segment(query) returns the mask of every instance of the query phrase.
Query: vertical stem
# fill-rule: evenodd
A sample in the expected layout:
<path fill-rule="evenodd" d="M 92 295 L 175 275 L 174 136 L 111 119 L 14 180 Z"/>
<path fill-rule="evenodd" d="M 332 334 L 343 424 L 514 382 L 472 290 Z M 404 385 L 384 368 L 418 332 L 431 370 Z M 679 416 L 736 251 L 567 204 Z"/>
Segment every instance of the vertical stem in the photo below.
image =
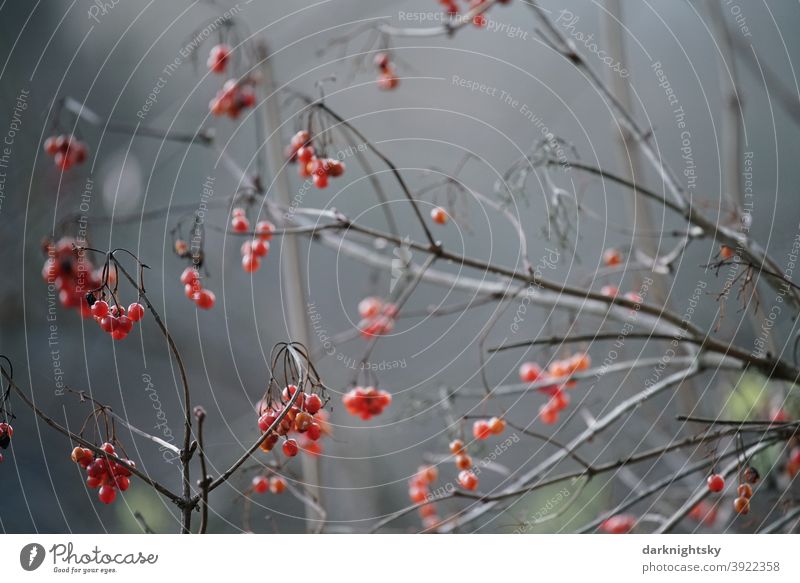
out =
<path fill-rule="evenodd" d="M 262 43 L 257 48 L 263 83 L 265 102 L 260 105 L 263 127 L 263 135 L 266 142 L 264 149 L 267 160 L 266 166 L 273 172 L 273 184 L 278 201 L 288 209 L 291 205 L 290 184 L 286 172 L 281 171 L 284 161 L 283 148 L 281 142 L 281 117 L 279 107 L 279 97 L 267 46 Z M 281 263 L 282 285 L 284 291 L 285 311 L 288 321 L 288 333 L 291 340 L 310 347 L 305 308 L 305 287 L 301 270 L 299 243 L 297 237 L 284 237 L 281 242 Z M 302 456 L 302 467 L 303 479 L 312 498 L 319 499 L 319 468 L 317 459 L 311 456 Z M 316 517 L 317 512 L 312 505 L 305 503 L 306 517 Z"/>
<path fill-rule="evenodd" d="M 178 366 L 183 387 L 184 413 L 184 426 L 183 445 L 180 456 L 182 471 L 182 491 L 183 503 L 181 507 L 182 518 L 181 525 L 181 533 L 186 534 L 191 533 L 191 520 L 194 504 L 190 504 L 191 496 L 190 469 L 192 424 L 189 386 L 184 364 L 173 338 L 166 327 L 155 308 L 150 301 L 141 283 L 136 281 L 120 263 L 114 257 L 114 263 L 118 272 L 123 274 L 130 284 L 139 290 L 140 297 L 144 300 L 156 323 L 165 337 Z"/>

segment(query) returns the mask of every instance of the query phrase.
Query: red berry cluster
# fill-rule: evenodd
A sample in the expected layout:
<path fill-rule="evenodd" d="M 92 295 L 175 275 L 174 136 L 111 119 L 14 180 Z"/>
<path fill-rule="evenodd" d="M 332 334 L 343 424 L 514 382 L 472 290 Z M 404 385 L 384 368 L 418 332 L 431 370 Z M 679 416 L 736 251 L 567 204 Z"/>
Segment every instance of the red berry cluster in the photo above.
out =
<path fill-rule="evenodd" d="M 301 178 L 311 178 L 315 187 L 323 189 L 328 186 L 329 178 L 342 176 L 345 171 L 345 164 L 339 160 L 322 157 L 318 157 L 309 133 L 302 129 L 293 136 L 286 152 L 289 162 L 298 164 L 298 171 Z"/>
<path fill-rule="evenodd" d="M 76 240 L 70 237 L 64 237 L 56 242 L 46 242 L 44 247 L 48 257 L 43 265 L 42 274 L 44 281 L 56 287 L 61 305 L 66 308 L 78 309 L 83 317 L 87 318 L 91 316 L 91 312 L 85 298 L 88 291 L 100 287 L 102 279 L 102 274 L 94 270 L 94 266 L 86 253 L 78 250 L 76 246 Z M 109 280 L 116 276 L 116 272 L 112 268 L 109 272 Z"/>
<path fill-rule="evenodd" d="M 0 448 L 7 449 L 10 444 L 11 438 L 13 437 L 14 431 L 12 426 L 6 422 L 0 422 Z"/>
<path fill-rule="evenodd" d="M 230 57 L 231 49 L 225 42 L 212 47 L 207 60 L 207 67 L 214 73 L 223 73 L 227 67 Z"/>
<path fill-rule="evenodd" d="M 438 479 L 438 471 L 436 467 L 431 465 L 419 466 L 417 471 L 409 481 L 409 497 L 412 503 L 418 504 L 424 502 L 429 499 L 430 495 L 429 486 Z M 431 528 L 437 525 L 440 520 L 434 503 L 427 503 L 419 507 L 419 512 L 425 528 Z"/>
<path fill-rule="evenodd" d="M 610 517 L 601 524 L 600 529 L 607 534 L 626 534 L 632 531 L 637 521 L 635 516 L 628 514 L 621 514 Z"/>
<path fill-rule="evenodd" d="M 379 70 L 378 87 L 383 90 L 391 90 L 396 88 L 399 84 L 399 79 L 396 75 L 388 54 L 384 52 L 380 52 L 375 56 L 374 63 Z"/>
<path fill-rule="evenodd" d="M 270 248 L 269 242 L 272 238 L 275 229 L 272 223 L 265 220 L 257 223 L 255 230 L 255 239 L 244 242 L 241 247 L 242 261 L 242 266 L 245 272 L 251 273 L 256 271 L 260 268 L 261 260 L 268 255 Z M 236 208 L 232 210 L 231 227 L 235 233 L 248 233 L 250 230 L 250 223 L 247 218 L 245 209 L 241 208 Z"/>
<path fill-rule="evenodd" d="M 98 499 L 105 504 L 110 504 L 116 499 L 117 489 L 124 492 L 129 488 L 131 471 L 114 461 L 102 455 L 95 456 L 94 452 L 88 448 L 75 447 L 71 453 L 71 460 L 87 470 L 87 486 L 93 489 L 99 488 Z M 106 442 L 100 448 L 108 454 L 117 455 L 114 446 L 110 443 Z M 131 466 L 136 465 L 130 460 L 124 460 Z"/>
<path fill-rule="evenodd" d="M 286 490 L 287 486 L 286 482 L 281 476 L 275 476 L 271 478 L 261 475 L 260 475 L 253 478 L 252 483 L 252 490 L 257 493 L 262 494 L 268 491 L 274 494 L 281 494 Z"/>
<path fill-rule="evenodd" d="M 457 480 L 462 487 L 467 490 L 474 490 L 477 488 L 479 481 L 477 476 L 472 469 L 473 465 L 472 459 L 468 454 L 462 440 L 456 439 L 449 444 L 449 450 L 455 457 L 455 465 L 460 471 L 458 475 Z M 475 432 L 474 426 L 472 431 Z"/>
<path fill-rule="evenodd" d="M 88 155 L 88 148 L 86 144 L 76 139 L 74 136 L 61 134 L 57 136 L 51 136 L 46 139 L 44 143 L 44 149 L 47 155 L 52 156 L 57 167 L 65 171 L 74 165 L 83 163 L 86 159 Z"/>
<path fill-rule="evenodd" d="M 294 431 L 302 435 L 306 442 L 317 442 L 328 429 L 324 416 L 314 417 L 319 413 L 323 404 L 318 394 L 301 392 L 295 400 L 275 430 L 261 444 L 261 449 L 266 452 L 270 452 L 282 437 L 286 438 L 283 443 L 282 450 L 287 457 L 295 457 L 302 448 L 295 439 L 285 437 Z M 273 404 L 264 408 L 261 412 L 258 421 L 259 428 L 263 434 L 267 432 L 272 425 L 284 411 L 288 402 L 298 389 L 295 385 L 290 385 L 283 390 L 282 399 L 286 404 Z M 312 446 L 311 454 L 318 454 L 321 450 Z"/>
<path fill-rule="evenodd" d="M 131 332 L 134 323 L 141 321 L 145 314 L 145 309 L 140 303 L 136 302 L 130 304 L 127 311 L 122 306 L 116 305 L 110 307 L 106 301 L 101 299 L 93 302 L 90 308 L 93 318 L 97 322 L 101 329 L 111 335 L 114 340 L 122 340 Z"/>
<path fill-rule="evenodd" d="M 359 417 L 363 420 L 367 420 L 382 413 L 392 402 L 392 395 L 386 391 L 378 389 L 374 387 L 355 387 L 343 395 L 343 403 L 349 414 Z"/>
<path fill-rule="evenodd" d="M 255 104 L 256 100 L 255 92 L 251 83 L 238 81 L 234 79 L 229 79 L 224 84 L 215 97 L 210 102 L 209 106 L 211 114 L 215 116 L 227 115 L 230 119 L 236 119 L 244 109 L 252 108 Z"/>
<path fill-rule="evenodd" d="M 578 353 L 568 358 L 553 361 L 545 372 L 534 362 L 523 363 L 519 370 L 520 379 L 526 383 L 532 383 L 552 380 L 554 384 L 538 389 L 551 398 L 539 408 L 539 416 L 544 424 L 553 424 L 558 421 L 559 413 L 569 405 L 570 400 L 565 390 L 567 388 L 574 388 L 577 383 L 570 379 L 572 375 L 579 371 L 586 371 L 591 365 L 591 360 L 589 355 L 585 353 Z"/>
<path fill-rule="evenodd" d="M 358 326 L 365 339 L 390 333 L 394 327 L 394 322 L 398 311 L 396 305 L 390 302 L 385 302 L 381 299 L 376 297 L 366 297 L 358 305 L 359 314 L 362 319 Z"/>
<path fill-rule="evenodd" d="M 473 436 L 479 440 L 483 440 L 487 439 L 492 435 L 500 435 L 506 430 L 506 422 L 501 418 L 497 417 L 493 417 L 488 420 L 478 420 L 473 423 Z"/>
<path fill-rule="evenodd" d="M 216 300 L 215 294 L 210 290 L 203 288 L 198 270 L 193 266 L 188 266 L 182 273 L 180 277 L 180 281 L 184 286 L 185 295 L 195 303 L 199 308 L 207 310 L 213 308 Z"/>

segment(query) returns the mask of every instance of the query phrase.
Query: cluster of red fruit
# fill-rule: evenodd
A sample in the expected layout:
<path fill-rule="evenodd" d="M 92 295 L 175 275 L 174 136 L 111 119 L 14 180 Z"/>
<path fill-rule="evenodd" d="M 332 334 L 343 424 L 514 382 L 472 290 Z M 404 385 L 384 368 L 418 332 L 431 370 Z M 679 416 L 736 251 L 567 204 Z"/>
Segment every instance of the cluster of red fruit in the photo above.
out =
<path fill-rule="evenodd" d="M 6 422 L 0 422 L 0 448 L 7 449 L 10 444 L 11 439 L 13 435 L 14 431 L 12 426 Z M 2 453 L 0 453 L 0 463 L 4 462 L 4 457 Z"/>
<path fill-rule="evenodd" d="M 260 267 L 262 258 L 266 258 L 270 250 L 270 246 L 269 242 L 272 238 L 275 228 L 271 222 L 265 220 L 257 222 L 255 230 L 255 238 L 244 242 L 241 247 L 242 261 L 242 266 L 245 272 L 251 273 L 257 271 Z M 231 225 L 232 230 L 236 233 L 248 233 L 250 230 L 250 223 L 246 216 L 246 211 L 242 208 L 234 208 L 232 212 Z"/>
<path fill-rule="evenodd" d="M 210 52 L 207 61 L 208 68 L 214 73 L 224 73 L 230 58 L 231 48 L 226 44 L 222 43 L 213 47 Z"/>
<path fill-rule="evenodd" d="M 500 435 L 506 430 L 506 422 L 501 418 L 493 417 L 488 420 L 478 420 L 473 423 L 473 435 L 476 439 L 481 440 L 487 439 L 492 435 Z"/>
<path fill-rule="evenodd" d="M 244 109 L 252 108 L 255 104 L 256 100 L 255 92 L 251 83 L 244 81 L 238 81 L 234 79 L 229 79 L 223 85 L 216 95 L 210 102 L 209 106 L 211 114 L 215 116 L 227 115 L 230 119 L 236 119 Z"/>
<path fill-rule="evenodd" d="M 429 486 L 438 479 L 438 471 L 436 467 L 431 465 L 419 466 L 417 471 L 409 481 L 409 497 L 413 504 L 419 504 L 424 502 L 429 499 L 430 495 Z M 440 520 L 434 503 L 427 503 L 419 507 L 419 511 L 423 524 L 424 528 L 431 528 L 437 525 Z"/>
<path fill-rule="evenodd" d="M 386 391 L 378 389 L 374 387 L 359 387 L 357 386 L 343 395 L 343 403 L 348 413 L 354 416 L 360 417 L 363 420 L 367 420 L 382 413 L 392 402 L 392 395 Z"/>
<path fill-rule="evenodd" d="M 464 489 L 472 491 L 477 488 L 479 481 L 477 476 L 472 469 L 473 465 L 472 459 L 468 454 L 462 440 L 456 439 L 449 444 L 449 450 L 455 456 L 455 465 L 460 471 L 458 475 L 457 480 Z M 473 426 L 473 432 L 476 430 Z"/>
<path fill-rule="evenodd" d="M 252 490 L 257 493 L 262 494 L 268 491 L 274 494 L 281 494 L 286 490 L 287 486 L 286 482 L 281 476 L 274 476 L 270 478 L 266 476 L 260 475 L 253 478 L 252 483 Z"/>
<path fill-rule="evenodd" d="M 607 519 L 600 525 L 600 529 L 607 534 L 626 534 L 632 531 L 637 521 L 635 516 L 628 514 L 618 514 Z"/>
<path fill-rule="evenodd" d="M 327 424 L 323 416 L 314 418 L 320 411 L 323 404 L 318 394 L 301 392 L 297 397 L 275 430 L 270 433 L 260 446 L 263 451 L 270 452 L 283 436 L 285 439 L 281 449 L 286 457 L 293 457 L 297 455 L 301 448 L 297 441 L 292 438 L 286 438 L 291 432 L 296 432 L 302 435 L 307 442 L 302 449 L 313 455 L 317 454 L 322 450 L 317 447 L 306 447 L 312 443 L 317 442 L 327 430 Z M 283 390 L 282 398 L 287 404 L 273 404 L 262 408 L 258 421 L 258 425 L 262 433 L 266 433 L 284 411 L 290 399 L 294 396 L 298 389 L 295 385 L 290 385 Z"/>
<path fill-rule="evenodd" d="M 188 266 L 182 273 L 180 277 L 180 281 L 184 286 L 185 295 L 196 304 L 199 308 L 207 310 L 213 308 L 216 300 L 215 294 L 210 290 L 203 288 L 200 276 L 198 270 L 193 266 Z"/>
<path fill-rule="evenodd" d="M 76 240 L 71 237 L 64 237 L 55 242 L 49 241 L 45 243 L 44 248 L 47 255 L 42 271 L 43 280 L 57 289 L 60 303 L 63 307 L 77 309 L 84 318 L 91 317 L 91 312 L 89 306 L 85 300 L 87 292 L 100 286 L 102 279 L 102 273 L 95 271 L 92 262 L 86 254 L 76 248 Z M 116 276 L 116 272 L 112 268 L 108 274 L 109 280 Z"/>
<path fill-rule="evenodd" d="M 57 167 L 65 171 L 74 165 L 83 163 L 86 159 L 88 155 L 88 148 L 85 143 L 78 140 L 74 136 L 61 134 L 62 135 L 48 137 L 44 143 L 44 149 L 47 155 L 52 156 Z"/>
<path fill-rule="evenodd" d="M 558 421 L 559 413 L 569 405 L 570 400 L 564 388 L 572 388 L 576 386 L 577 382 L 569 378 L 577 372 L 587 370 L 591 365 L 590 356 L 586 353 L 578 353 L 568 358 L 553 361 L 545 372 L 535 362 L 527 362 L 522 365 L 519 370 L 520 379 L 526 383 L 530 383 L 553 380 L 553 384 L 538 389 L 551 397 L 548 401 L 540 407 L 539 416 L 544 424 L 553 424 Z"/>
<path fill-rule="evenodd" d="M 744 515 L 748 514 L 750 510 L 750 500 L 753 494 L 752 488 L 750 484 L 755 484 L 758 480 L 758 474 L 753 469 L 748 467 L 744 471 L 742 476 L 745 480 L 741 480 L 737 487 L 737 496 L 734 501 L 734 509 L 737 514 Z M 707 486 L 710 491 L 716 493 L 721 492 L 725 487 L 725 481 L 723 475 L 714 473 L 707 478 Z"/>
<path fill-rule="evenodd" d="M 342 161 L 330 158 L 318 157 L 308 131 L 300 130 L 293 136 L 286 151 L 286 155 L 290 163 L 297 163 L 300 178 L 311 178 L 315 187 L 323 189 L 328 186 L 329 178 L 343 175 L 346 167 Z"/>
<path fill-rule="evenodd" d="M 116 499 L 117 489 L 124 492 L 129 488 L 131 472 L 125 467 L 102 455 L 96 457 L 92 450 L 76 446 L 71 453 L 71 460 L 87 470 L 87 486 L 93 489 L 99 488 L 98 499 L 105 504 L 110 504 Z M 117 455 L 114 446 L 110 443 L 106 442 L 100 448 L 108 454 Z M 130 460 L 125 460 L 130 467 L 136 465 Z"/>
<path fill-rule="evenodd" d="M 394 303 L 389 302 L 385 302 L 381 299 L 376 297 L 366 297 L 358 305 L 359 314 L 362 319 L 358 326 L 365 339 L 390 333 L 394 327 L 394 322 L 398 312 L 397 307 Z"/>
<path fill-rule="evenodd" d="M 391 90 L 396 88 L 399 84 L 399 79 L 396 75 L 388 54 L 384 52 L 380 52 L 375 57 L 374 62 L 379 71 L 378 83 L 378 87 L 383 90 Z"/>
<path fill-rule="evenodd" d="M 126 312 L 124 307 L 117 305 L 110 307 L 108 303 L 104 300 L 98 300 L 92 303 L 90 309 L 93 317 L 103 331 L 109 333 L 114 340 L 122 340 L 131 332 L 134 323 L 138 322 L 145 316 L 145 309 L 140 303 L 136 302 L 130 304 Z"/>

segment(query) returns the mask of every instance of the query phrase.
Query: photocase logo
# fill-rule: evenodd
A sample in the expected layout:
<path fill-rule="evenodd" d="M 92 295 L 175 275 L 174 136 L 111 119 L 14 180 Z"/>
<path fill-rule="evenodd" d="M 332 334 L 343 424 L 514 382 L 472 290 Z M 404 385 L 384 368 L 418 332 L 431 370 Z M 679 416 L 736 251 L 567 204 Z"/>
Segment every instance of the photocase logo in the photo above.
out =
<path fill-rule="evenodd" d="M 44 547 L 37 543 L 30 543 L 23 547 L 20 553 L 20 563 L 23 569 L 27 571 L 33 571 L 40 567 L 44 560 L 46 553 Z"/>
<path fill-rule="evenodd" d="M 391 263 L 391 270 L 390 293 L 393 292 L 398 282 L 406 275 L 406 271 L 413 257 L 410 248 L 410 239 L 407 235 L 402 241 L 401 245 L 394 248 L 393 253 L 394 256 Z"/>

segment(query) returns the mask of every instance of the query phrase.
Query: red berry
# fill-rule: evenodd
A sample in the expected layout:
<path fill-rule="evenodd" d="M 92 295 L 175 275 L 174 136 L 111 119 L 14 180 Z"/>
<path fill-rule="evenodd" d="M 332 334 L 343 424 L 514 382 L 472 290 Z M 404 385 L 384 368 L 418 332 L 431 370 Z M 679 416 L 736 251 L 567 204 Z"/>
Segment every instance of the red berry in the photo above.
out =
<path fill-rule="evenodd" d="M 738 497 L 751 498 L 753 493 L 750 484 L 740 484 L 737 489 Z"/>
<path fill-rule="evenodd" d="M 381 73 L 378 79 L 378 87 L 382 90 L 391 90 L 395 88 L 399 85 L 399 80 L 397 76 L 392 72 L 391 67 Z"/>
<path fill-rule="evenodd" d="M 213 47 L 210 52 L 207 63 L 207 65 L 212 72 L 218 73 L 224 72 L 228 62 L 231 50 L 229 46 L 225 44 L 220 44 Z"/>
<path fill-rule="evenodd" d="M 483 420 L 479 420 L 474 422 L 473 427 L 473 435 L 476 439 L 483 440 L 487 439 L 492 433 L 491 429 L 487 421 Z"/>
<path fill-rule="evenodd" d="M 313 176 L 313 180 L 314 186 L 320 189 L 325 189 L 328 185 L 328 178 L 327 174 L 319 173 L 315 173 Z"/>
<path fill-rule="evenodd" d="M 618 250 L 614 249 L 607 249 L 603 254 L 603 263 L 609 267 L 618 265 L 622 263 L 622 254 Z"/>
<path fill-rule="evenodd" d="M 611 285 L 607 285 L 602 287 L 600 293 L 605 296 L 613 298 L 616 298 L 619 293 L 618 287 Z"/>
<path fill-rule="evenodd" d="M 116 489 L 112 486 L 106 485 L 101 486 L 98 494 L 99 500 L 105 504 L 110 504 L 115 500 L 116 496 Z"/>
<path fill-rule="evenodd" d="M 307 413 L 302 411 L 296 414 L 294 424 L 296 430 L 301 433 L 307 431 L 313 422 L 313 417 Z"/>
<path fill-rule="evenodd" d="M 317 441 L 321 437 L 322 433 L 321 427 L 319 423 L 315 422 L 311 424 L 306 432 L 306 436 L 313 441 Z"/>
<path fill-rule="evenodd" d="M 455 462 L 456 467 L 460 470 L 467 470 L 471 468 L 473 464 L 472 463 L 472 458 L 468 455 L 463 453 L 458 455 L 457 456 Z"/>
<path fill-rule="evenodd" d="M 270 481 L 269 489 L 271 493 L 276 494 L 280 494 L 285 491 L 287 485 L 284 479 L 280 477 L 273 477 Z"/>
<path fill-rule="evenodd" d="M 245 272 L 251 273 L 257 271 L 260 266 L 260 258 L 253 254 L 247 254 L 242 257 L 242 266 Z"/>
<path fill-rule="evenodd" d="M 544 424 L 550 425 L 555 424 L 558 420 L 558 411 L 550 404 L 549 403 L 541 405 L 539 412 L 539 416 L 541 420 Z"/>
<path fill-rule="evenodd" d="M 189 267 L 185 268 L 180 277 L 180 282 L 185 285 L 190 285 L 199 280 L 199 275 L 198 270 L 194 267 Z"/>
<path fill-rule="evenodd" d="M 305 400 L 305 409 L 309 414 L 314 415 L 321 409 L 322 405 L 322 401 L 320 397 L 316 394 L 309 394 Z"/>
<path fill-rule="evenodd" d="M 636 523 L 636 519 L 633 515 L 623 514 L 621 515 L 616 515 L 609 518 L 602 523 L 600 528 L 606 533 L 611 534 L 625 534 L 630 532 L 634 527 Z"/>
<path fill-rule="evenodd" d="M 264 257 L 268 254 L 270 247 L 269 243 L 262 239 L 256 239 L 251 242 L 250 249 L 252 254 L 257 257 Z"/>
<path fill-rule="evenodd" d="M 58 139 L 54 136 L 50 136 L 45 140 L 44 145 L 44 150 L 48 155 L 53 156 L 59 151 Z"/>
<path fill-rule="evenodd" d="M 492 434 L 497 435 L 501 434 L 505 431 L 506 427 L 506 422 L 502 418 L 494 417 L 489 420 L 488 425 L 490 430 Z"/>
<path fill-rule="evenodd" d="M 712 474 L 707 480 L 708 489 L 712 492 L 719 492 L 723 490 L 725 486 L 725 482 L 723 476 L 719 474 Z"/>
<path fill-rule="evenodd" d="M 458 481 L 461 486 L 465 489 L 471 491 L 476 489 L 478 484 L 478 478 L 473 472 L 468 470 L 463 470 L 458 475 Z"/>
<path fill-rule="evenodd" d="M 194 300 L 197 306 L 202 309 L 209 309 L 213 308 L 216 299 L 215 295 L 211 290 L 202 289 L 195 294 Z"/>
<path fill-rule="evenodd" d="M 464 449 L 464 444 L 462 440 L 456 439 L 449 444 L 449 449 L 452 454 L 461 454 Z"/>
<path fill-rule="evenodd" d="M 539 365 L 533 362 L 525 362 L 520 366 L 519 375 L 522 382 L 529 383 L 535 382 L 542 376 L 542 370 Z"/>
<path fill-rule="evenodd" d="M 748 514 L 750 510 L 750 502 L 749 498 L 743 497 L 737 497 L 734 501 L 734 507 L 735 511 L 739 514 L 744 515 Z"/>
<path fill-rule="evenodd" d="M 423 488 L 413 487 L 409 489 L 409 496 L 410 500 L 414 503 L 419 503 L 424 502 L 427 498 L 427 491 Z"/>
<path fill-rule="evenodd" d="M 313 160 L 315 154 L 315 150 L 313 146 L 310 145 L 301 147 L 297 151 L 296 156 L 299 163 L 303 164 L 307 164 Z"/>
<path fill-rule="evenodd" d="M 252 488 L 254 492 L 259 493 L 265 493 L 269 488 L 269 480 L 264 476 L 255 476 L 252 481 Z"/>
<path fill-rule="evenodd" d="M 244 233 L 248 232 L 250 227 L 249 222 L 246 217 L 242 216 L 234 216 L 232 219 L 231 224 L 233 231 L 237 233 Z"/>
<path fill-rule="evenodd" d="M 445 210 L 441 207 L 436 207 L 431 210 L 431 217 L 434 222 L 438 224 L 443 225 L 447 222 L 448 216 Z"/>
<path fill-rule="evenodd" d="M 128 308 L 128 317 L 132 322 L 136 322 L 141 321 L 145 314 L 145 309 L 141 304 L 137 303 L 132 303 Z"/>
<path fill-rule="evenodd" d="M 92 305 L 91 310 L 92 315 L 97 318 L 101 318 L 105 316 L 109 313 L 109 306 L 107 302 L 103 300 L 98 300 Z"/>
<path fill-rule="evenodd" d="M 375 66 L 380 69 L 385 70 L 389 65 L 390 59 L 387 53 L 381 52 L 375 55 L 374 62 Z"/>
<path fill-rule="evenodd" d="M 268 241 L 272 239 L 272 235 L 275 229 L 274 225 L 268 221 L 259 221 L 256 225 L 255 232 L 258 238 L 264 241 Z"/>
<path fill-rule="evenodd" d="M 378 315 L 383 308 L 383 302 L 379 298 L 373 297 L 367 297 L 359 302 L 358 307 L 359 314 L 363 318 L 372 318 Z"/>
<path fill-rule="evenodd" d="M 282 447 L 283 453 L 288 457 L 293 457 L 297 455 L 299 450 L 299 447 L 296 440 L 292 439 L 287 439 L 284 443 Z"/>

